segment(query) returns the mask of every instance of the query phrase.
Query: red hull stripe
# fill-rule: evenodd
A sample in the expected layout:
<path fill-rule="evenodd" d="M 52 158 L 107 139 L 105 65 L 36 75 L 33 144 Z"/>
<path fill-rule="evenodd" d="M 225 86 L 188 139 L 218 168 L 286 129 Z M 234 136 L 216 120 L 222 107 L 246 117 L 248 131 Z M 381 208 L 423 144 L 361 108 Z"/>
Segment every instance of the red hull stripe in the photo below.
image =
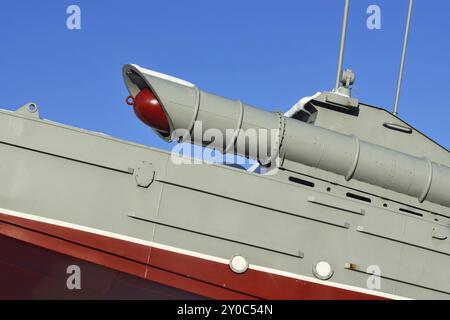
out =
<path fill-rule="evenodd" d="M 345 289 L 334 286 L 304 280 L 263 271 L 251 267 L 245 274 L 235 274 L 224 261 L 227 260 L 217 258 L 210 260 L 199 254 L 195 256 L 165 249 L 163 245 L 159 247 L 133 242 L 75 228 L 53 224 L 46 219 L 35 216 L 30 219 L 11 214 L 0 213 L 0 233 L 7 236 L 60 253 L 91 262 L 120 271 L 204 296 L 216 299 L 252 299 L 256 298 L 267 299 L 381 299 L 386 298 L 379 295 Z"/>

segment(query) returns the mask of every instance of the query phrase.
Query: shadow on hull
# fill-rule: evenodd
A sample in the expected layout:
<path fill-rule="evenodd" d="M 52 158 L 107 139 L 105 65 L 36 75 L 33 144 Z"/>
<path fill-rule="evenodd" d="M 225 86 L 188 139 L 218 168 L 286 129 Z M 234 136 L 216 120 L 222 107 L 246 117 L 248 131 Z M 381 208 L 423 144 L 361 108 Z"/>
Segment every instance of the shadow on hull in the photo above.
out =
<path fill-rule="evenodd" d="M 166 299 L 205 299 L 204 297 L 137 277 L 82 260 L 58 253 L 11 238 L 0 235 L 0 249 L 1 253 L 0 260 L 0 299 Z M 73 273 L 67 273 L 67 268 L 72 265 L 79 266 L 81 273 L 81 289 L 69 290 L 67 286 L 68 279 Z"/>

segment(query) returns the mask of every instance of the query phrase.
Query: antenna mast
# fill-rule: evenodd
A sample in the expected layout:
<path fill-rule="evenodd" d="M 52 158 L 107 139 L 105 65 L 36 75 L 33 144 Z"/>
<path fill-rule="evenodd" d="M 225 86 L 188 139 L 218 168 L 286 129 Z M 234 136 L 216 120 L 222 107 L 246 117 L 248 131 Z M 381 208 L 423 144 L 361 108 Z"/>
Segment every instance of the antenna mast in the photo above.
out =
<path fill-rule="evenodd" d="M 341 79 L 342 75 L 342 68 L 344 52 L 346 35 L 347 27 L 347 23 L 349 7 L 349 0 L 345 0 L 342 29 L 341 35 L 340 48 L 339 56 L 337 73 L 335 87 L 335 91 L 337 92 L 340 86 Z"/>
<path fill-rule="evenodd" d="M 403 72 L 407 47 L 409 33 L 410 23 L 413 5 L 413 0 L 410 0 L 409 5 L 407 20 L 405 33 L 404 38 L 403 46 L 402 55 L 399 73 L 398 78 L 397 88 L 393 114 L 396 115 L 398 114 L 398 104 L 400 95 Z"/>

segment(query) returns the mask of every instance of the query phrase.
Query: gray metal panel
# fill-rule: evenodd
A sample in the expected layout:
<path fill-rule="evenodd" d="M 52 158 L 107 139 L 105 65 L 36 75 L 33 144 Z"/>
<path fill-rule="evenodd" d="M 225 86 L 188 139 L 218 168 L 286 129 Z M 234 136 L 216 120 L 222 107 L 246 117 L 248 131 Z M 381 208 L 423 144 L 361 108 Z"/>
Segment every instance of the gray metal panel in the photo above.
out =
<path fill-rule="evenodd" d="M 258 147 L 252 149 L 244 140 L 238 138 L 245 133 L 239 132 L 237 142 L 241 141 L 243 145 L 238 144 L 236 152 L 243 156 L 252 158 L 265 165 L 273 163 L 280 152 L 284 159 L 299 163 L 343 176 L 348 180 L 353 179 L 417 198 L 419 203 L 427 201 L 450 208 L 450 195 L 444 190 L 450 190 L 450 167 L 431 161 L 435 154 L 430 154 L 428 158 L 422 158 L 364 140 L 354 134 L 345 134 L 290 118 L 285 118 L 276 113 L 270 113 L 245 105 L 239 102 L 202 92 L 193 85 L 185 86 L 164 77 L 156 75 L 151 71 L 127 65 L 124 68 L 124 77 L 131 93 L 136 92 L 134 85 L 129 83 L 134 75 L 140 77 L 136 83 L 144 80 L 162 102 L 168 117 L 174 125 L 173 130 L 186 129 L 200 132 L 191 141 L 197 144 L 226 151 L 230 142 L 225 142 L 220 139 L 211 145 L 209 137 L 203 135 L 212 129 L 221 137 L 227 137 L 227 130 L 251 129 L 256 133 L 253 145 Z M 333 111 L 337 114 L 336 123 L 347 124 L 348 119 L 338 117 L 341 112 Z M 345 116 L 358 120 L 359 125 L 365 124 L 359 117 L 359 113 L 351 116 L 344 112 Z M 391 130 L 381 126 L 375 130 L 375 136 L 382 134 L 383 130 Z M 407 143 L 407 138 L 401 135 L 396 143 Z M 269 135 L 274 129 L 278 140 L 272 139 Z M 323 111 L 332 106 L 322 102 Z M 197 92 L 197 99 L 192 100 L 192 92 Z M 267 152 L 261 154 L 260 149 L 262 144 Z M 187 115 L 186 109 L 191 109 L 191 114 Z M 138 75 L 128 73 L 134 70 Z M 435 173 L 440 175 L 435 177 Z"/>
<path fill-rule="evenodd" d="M 0 207 L 20 211 L 147 240 L 151 240 L 227 259 L 237 253 L 247 256 L 251 263 L 313 277 L 312 265 L 321 258 L 333 264 L 335 271 L 332 281 L 365 288 L 368 274 L 346 269 L 345 263 L 352 262 L 358 264 L 364 272 L 367 265 L 378 264 L 386 278 L 382 278 L 382 291 L 414 298 L 448 298 L 449 284 L 443 280 L 450 266 L 448 256 L 439 251 L 448 250 L 448 241 L 432 238 L 431 229 L 438 228 L 438 233 L 448 232 L 448 224 L 432 223 L 425 216 L 421 218 L 383 209 L 375 198 L 371 204 L 345 198 L 345 188 L 312 178 L 315 187 L 300 185 L 287 180 L 290 174 L 300 178 L 298 174 L 281 171 L 276 176 L 263 176 L 220 165 L 175 165 L 168 154 L 96 134 L 20 116 L 6 112 L 0 112 L 0 122 L 10 129 L 0 131 Z M 135 175 L 143 165 L 143 161 L 151 163 L 155 171 L 154 180 L 147 189 L 137 183 Z M 357 230 L 358 225 L 375 231 L 382 236 L 374 236 Z M 327 191 L 326 186 L 332 186 L 333 190 Z"/>
<path fill-rule="evenodd" d="M 357 117 L 315 105 L 318 110 L 316 119 L 314 125 L 345 134 L 352 134 L 357 136 L 363 140 L 421 158 L 426 157 L 436 162 L 450 166 L 450 155 L 448 151 L 418 131 L 408 123 L 389 112 L 383 109 L 372 107 L 361 103 L 359 106 L 359 113 Z M 412 129 L 410 134 L 397 130 L 390 129 L 384 126 L 384 124 L 397 124 L 403 127 Z"/>

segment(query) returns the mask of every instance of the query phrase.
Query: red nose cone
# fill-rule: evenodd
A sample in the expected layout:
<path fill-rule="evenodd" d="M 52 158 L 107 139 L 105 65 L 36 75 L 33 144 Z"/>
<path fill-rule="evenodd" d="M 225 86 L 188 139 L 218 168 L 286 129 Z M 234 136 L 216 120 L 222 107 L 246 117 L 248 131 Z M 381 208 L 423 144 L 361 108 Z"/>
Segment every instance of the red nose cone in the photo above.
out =
<path fill-rule="evenodd" d="M 134 111 L 140 120 L 151 127 L 159 131 L 164 135 L 168 135 L 170 132 L 170 127 L 165 113 L 158 100 L 150 89 L 144 89 L 138 93 L 134 99 Z"/>

